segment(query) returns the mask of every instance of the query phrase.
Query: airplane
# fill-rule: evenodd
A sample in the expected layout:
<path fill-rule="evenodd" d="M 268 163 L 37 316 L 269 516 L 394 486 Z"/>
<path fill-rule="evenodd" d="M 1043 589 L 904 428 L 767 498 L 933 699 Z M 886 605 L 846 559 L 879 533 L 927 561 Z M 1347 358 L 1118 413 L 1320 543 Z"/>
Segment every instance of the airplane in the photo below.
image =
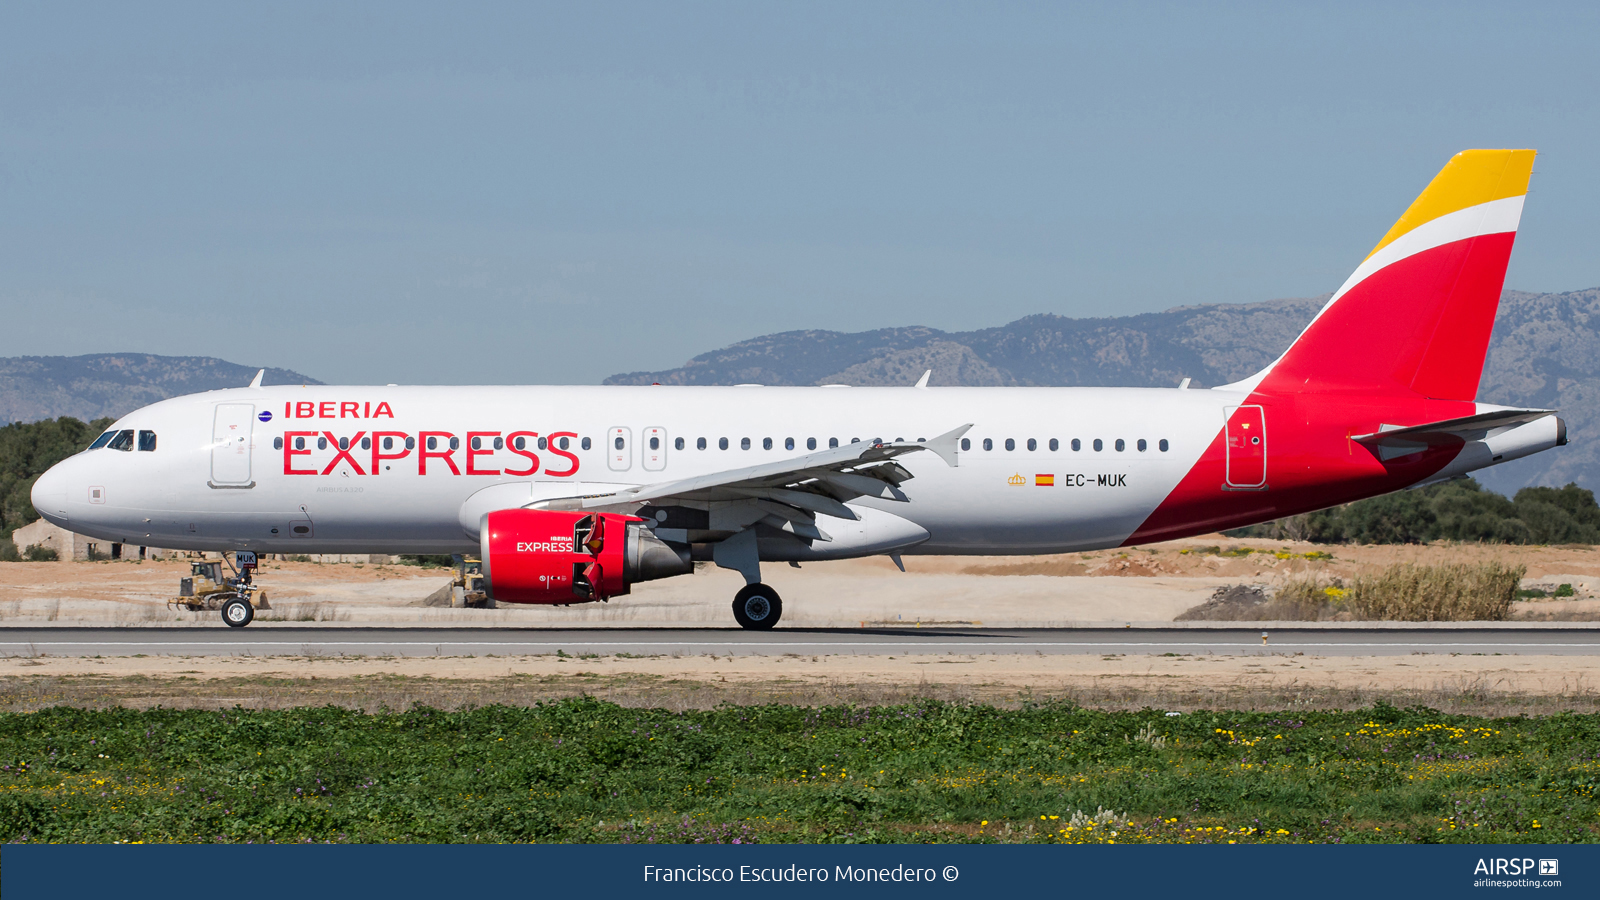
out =
<path fill-rule="evenodd" d="M 903 569 L 903 556 L 922 554 L 1048 554 L 1142 544 L 1238 527 L 1443 481 L 1567 443 L 1566 426 L 1555 410 L 1506 407 L 1474 401 L 1534 161 L 1533 150 L 1470 150 L 1454 155 L 1283 355 L 1247 379 L 1206 389 L 1177 388 L 933 387 L 926 374 L 915 386 L 262 386 L 214 391 L 161 401 L 124 416 L 87 448 L 43 473 L 30 495 L 40 514 L 57 525 L 105 540 L 178 549 L 270 553 L 476 554 L 496 604 L 569 604 L 613 600 L 639 582 L 688 574 L 703 559 L 744 576 L 732 610 L 742 628 L 771 629 L 782 616 L 782 597 L 762 580 L 762 565 L 886 555 Z M 222 609 L 228 626 L 249 624 L 248 602 Z"/>

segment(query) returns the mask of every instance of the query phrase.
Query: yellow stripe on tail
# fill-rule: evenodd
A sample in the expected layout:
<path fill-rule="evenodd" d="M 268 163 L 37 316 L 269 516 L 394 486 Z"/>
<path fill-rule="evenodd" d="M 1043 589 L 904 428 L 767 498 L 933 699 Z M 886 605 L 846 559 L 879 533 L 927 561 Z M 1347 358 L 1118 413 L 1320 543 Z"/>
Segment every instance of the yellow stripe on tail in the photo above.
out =
<path fill-rule="evenodd" d="M 1445 215 L 1487 202 L 1526 194 L 1536 153 L 1531 149 L 1501 150 L 1476 149 L 1462 152 L 1453 157 L 1374 248 L 1370 256 L 1417 227 Z"/>

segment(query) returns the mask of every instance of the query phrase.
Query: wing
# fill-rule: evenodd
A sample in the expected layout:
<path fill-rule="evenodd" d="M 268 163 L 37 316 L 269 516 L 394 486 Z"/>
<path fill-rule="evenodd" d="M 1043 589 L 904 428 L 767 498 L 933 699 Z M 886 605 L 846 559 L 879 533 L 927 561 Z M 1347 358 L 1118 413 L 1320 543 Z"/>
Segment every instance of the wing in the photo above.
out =
<path fill-rule="evenodd" d="M 535 507 L 655 513 L 665 527 L 706 533 L 695 539 L 716 539 L 716 533 L 733 534 L 760 522 L 807 540 L 832 540 L 816 523 L 817 514 L 853 521 L 860 517 L 846 503 L 864 496 L 907 503 L 909 498 L 900 486 L 913 477 L 896 459 L 918 451 L 932 451 L 952 466 L 959 465 L 958 441 L 973 425 L 969 423 L 925 442 L 860 442 L 768 463 L 684 479 L 626 488 L 612 493 L 539 502 Z"/>

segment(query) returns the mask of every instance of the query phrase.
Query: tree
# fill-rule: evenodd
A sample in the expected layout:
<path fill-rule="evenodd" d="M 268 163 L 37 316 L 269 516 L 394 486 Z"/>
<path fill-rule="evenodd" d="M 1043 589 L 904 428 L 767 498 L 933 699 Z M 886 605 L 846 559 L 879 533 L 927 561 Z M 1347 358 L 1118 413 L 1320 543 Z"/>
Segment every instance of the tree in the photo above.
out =
<path fill-rule="evenodd" d="M 70 416 L 29 423 L 15 423 L 0 427 L 0 533 L 8 537 L 15 529 L 40 518 L 31 501 L 31 490 L 37 477 L 57 462 L 85 449 L 113 420 L 104 417 L 88 424 Z"/>

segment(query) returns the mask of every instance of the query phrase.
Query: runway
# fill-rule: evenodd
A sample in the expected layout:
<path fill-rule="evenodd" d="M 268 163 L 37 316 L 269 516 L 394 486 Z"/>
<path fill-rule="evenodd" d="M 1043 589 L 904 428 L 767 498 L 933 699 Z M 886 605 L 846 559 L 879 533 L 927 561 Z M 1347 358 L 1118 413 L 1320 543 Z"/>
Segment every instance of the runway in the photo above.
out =
<path fill-rule="evenodd" d="M 996 629 L 968 628 L 873 629 L 780 629 L 768 632 L 721 629 L 396 628 L 275 626 L 245 628 L 148 628 L 0 627 L 0 657 L 180 656 L 417 657 L 553 655 L 718 656 L 1018 654 L 1160 655 L 1165 654 L 1384 656 L 1413 654 L 1600 655 L 1600 628 L 1420 627 L 1267 629 L 1265 641 L 1261 628 Z"/>

